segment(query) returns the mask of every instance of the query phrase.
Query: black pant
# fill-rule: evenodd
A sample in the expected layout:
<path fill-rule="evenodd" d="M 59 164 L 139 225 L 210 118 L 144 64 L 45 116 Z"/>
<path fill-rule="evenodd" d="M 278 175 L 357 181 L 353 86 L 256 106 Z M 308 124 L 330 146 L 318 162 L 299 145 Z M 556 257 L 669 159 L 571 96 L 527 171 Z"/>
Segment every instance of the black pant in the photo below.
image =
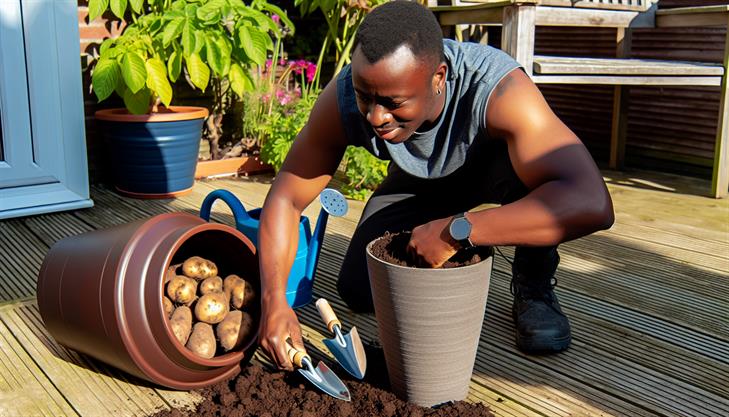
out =
<path fill-rule="evenodd" d="M 433 220 L 450 216 L 466 211 L 485 203 L 507 204 L 527 195 L 528 190 L 515 173 L 509 158 L 506 144 L 500 141 L 492 140 L 478 146 L 472 145 L 465 165 L 446 177 L 435 179 L 422 179 L 407 174 L 393 163 L 389 164 L 387 177 L 369 199 L 351 241 L 338 278 L 338 291 L 341 297 L 354 312 L 374 312 L 367 269 L 365 248 L 369 242 L 383 235 L 385 231 L 396 232 L 407 231 Z M 544 258 L 556 253 L 556 246 L 539 248 L 516 248 L 517 259 Z"/>

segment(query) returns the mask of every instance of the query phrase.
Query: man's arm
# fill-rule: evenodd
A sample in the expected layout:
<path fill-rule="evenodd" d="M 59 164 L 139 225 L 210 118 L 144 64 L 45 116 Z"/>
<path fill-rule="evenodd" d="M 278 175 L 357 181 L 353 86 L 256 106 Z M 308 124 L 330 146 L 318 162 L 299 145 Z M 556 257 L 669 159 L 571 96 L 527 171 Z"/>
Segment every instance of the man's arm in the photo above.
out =
<path fill-rule="evenodd" d="M 259 233 L 259 260 L 262 290 L 262 316 L 259 334 L 261 344 L 280 368 L 292 369 L 283 343 L 290 337 L 295 348 L 303 350 L 300 326 L 292 309 L 288 306 L 285 295 L 288 273 L 293 263 L 298 242 L 298 229 L 301 213 L 327 185 L 341 160 L 347 145 L 337 105 L 335 78 L 326 87 L 318 98 L 307 123 L 295 140 L 266 198 L 262 212 Z"/>
<path fill-rule="evenodd" d="M 476 243 L 484 245 L 514 245 L 543 246 L 554 245 L 610 227 L 614 220 L 612 202 L 599 170 L 585 147 L 573 132 L 554 114 L 533 82 L 520 70 L 514 70 L 501 81 L 490 97 L 486 117 L 489 135 L 506 141 L 510 159 L 517 175 L 531 191 L 524 198 L 501 207 L 482 211 L 469 216 L 474 225 L 471 239 Z"/>
<path fill-rule="evenodd" d="M 467 213 L 466 217 L 473 225 L 470 238 L 475 245 L 491 246 L 502 245 L 549 246 L 580 237 L 611 226 L 614 220 L 612 202 L 600 173 L 587 150 L 575 134 L 556 117 L 533 82 L 520 70 L 514 70 L 501 80 L 489 99 L 486 117 L 490 140 L 505 140 L 508 146 L 509 157 L 517 175 L 531 192 L 518 201 L 495 208 Z M 409 245 L 411 252 L 417 253 L 426 263 L 438 268 L 457 251 L 457 243 L 451 239 L 447 229 L 451 217 L 431 221 L 414 229 Z"/>

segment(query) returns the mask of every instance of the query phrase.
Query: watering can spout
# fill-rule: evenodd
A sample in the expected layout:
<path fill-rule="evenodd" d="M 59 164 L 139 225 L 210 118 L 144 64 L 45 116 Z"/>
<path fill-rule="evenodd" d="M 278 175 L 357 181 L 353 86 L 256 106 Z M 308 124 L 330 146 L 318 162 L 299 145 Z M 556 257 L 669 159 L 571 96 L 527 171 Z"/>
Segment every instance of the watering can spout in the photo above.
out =
<path fill-rule="evenodd" d="M 311 237 L 308 250 L 305 276 L 309 279 L 313 279 L 318 261 L 319 254 L 323 240 L 325 230 L 329 215 L 323 208 L 319 214 L 314 231 Z"/>
<path fill-rule="evenodd" d="M 316 268 L 328 218 L 330 214 L 337 217 L 344 216 L 348 210 L 347 201 L 341 193 L 333 189 L 327 188 L 321 192 L 319 198 L 322 208 L 319 214 L 315 228 L 310 241 L 305 274 L 308 279 L 313 279 Z"/>

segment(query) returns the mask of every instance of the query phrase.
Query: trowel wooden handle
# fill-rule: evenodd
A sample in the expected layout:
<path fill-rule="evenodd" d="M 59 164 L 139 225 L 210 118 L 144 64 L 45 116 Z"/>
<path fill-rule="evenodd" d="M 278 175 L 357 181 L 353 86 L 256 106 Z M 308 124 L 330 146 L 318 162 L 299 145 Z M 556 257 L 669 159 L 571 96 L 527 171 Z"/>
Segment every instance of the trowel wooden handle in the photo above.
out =
<path fill-rule="evenodd" d="M 308 358 L 310 362 L 311 360 L 306 352 L 298 350 L 291 345 L 287 342 L 285 342 L 285 347 L 286 347 L 289 358 L 294 365 L 298 368 L 303 368 L 303 359 Z"/>
<path fill-rule="evenodd" d="M 330 332 L 333 332 L 334 325 L 339 325 L 341 329 L 341 322 L 337 318 L 333 310 L 327 300 L 323 298 L 317 299 L 316 305 L 322 319 L 325 324 Z"/>

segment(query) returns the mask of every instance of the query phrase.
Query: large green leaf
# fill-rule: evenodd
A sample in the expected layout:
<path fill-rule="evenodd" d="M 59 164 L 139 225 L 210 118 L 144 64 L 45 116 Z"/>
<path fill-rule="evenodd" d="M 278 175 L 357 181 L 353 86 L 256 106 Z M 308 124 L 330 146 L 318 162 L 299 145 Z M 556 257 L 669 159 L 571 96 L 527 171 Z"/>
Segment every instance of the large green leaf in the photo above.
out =
<path fill-rule="evenodd" d="M 244 25 L 240 27 L 239 32 L 241 46 L 249 59 L 256 64 L 261 65 L 265 62 L 266 56 L 266 42 L 265 37 L 267 36 L 253 27 Z"/>
<path fill-rule="evenodd" d="M 193 52 L 196 53 L 200 53 L 200 51 L 205 47 L 206 39 L 206 35 L 205 37 L 206 32 L 202 30 L 195 30 L 193 35 L 194 43 Z"/>
<path fill-rule="evenodd" d="M 136 93 L 146 84 L 147 73 L 144 59 L 134 52 L 128 52 L 123 56 L 121 68 L 122 75 L 127 86 L 128 86 L 132 93 Z"/>
<path fill-rule="evenodd" d="M 148 112 L 150 103 L 151 93 L 148 88 L 143 88 L 136 93 L 132 93 L 128 88 L 124 93 L 123 98 L 126 107 L 131 113 L 136 114 L 143 114 Z"/>
<path fill-rule="evenodd" d="M 105 53 L 108 49 L 113 44 L 115 40 L 112 38 L 106 38 L 102 43 L 99 50 L 100 55 L 105 55 Z"/>
<path fill-rule="evenodd" d="M 175 50 L 170 56 L 167 62 L 169 77 L 172 82 L 176 82 L 180 74 L 181 70 L 182 58 L 182 54 Z"/>
<path fill-rule="evenodd" d="M 100 102 L 101 101 L 109 97 L 114 90 L 121 76 L 119 65 L 115 59 L 101 58 L 97 63 L 93 71 L 92 78 L 92 84 L 94 92 Z"/>
<path fill-rule="evenodd" d="M 110 0 L 110 4 L 112 12 L 118 17 L 122 20 L 124 18 L 124 14 L 126 10 L 127 6 L 127 0 Z"/>
<path fill-rule="evenodd" d="M 202 21 L 206 24 L 213 24 L 221 19 L 221 10 L 224 5 L 224 2 L 215 0 L 212 0 L 207 3 L 201 7 L 196 10 L 196 16 Z"/>
<path fill-rule="evenodd" d="M 224 71 L 223 54 L 221 48 L 216 39 L 212 36 L 207 36 L 205 45 L 207 62 L 208 64 L 215 74 L 222 76 L 224 75 Z"/>
<path fill-rule="evenodd" d="M 203 91 L 206 89 L 210 75 L 210 70 L 197 53 L 192 53 L 186 60 L 186 67 L 193 85 L 199 88 Z"/>
<path fill-rule="evenodd" d="M 147 80 L 147 85 L 160 99 L 165 106 L 169 106 L 172 98 L 172 89 L 167 77 L 167 70 L 163 61 L 156 57 L 146 61 L 146 67 L 148 75 Z"/>
<path fill-rule="evenodd" d="M 166 24 L 163 33 L 163 45 L 166 46 L 174 39 L 175 39 L 183 32 L 183 28 L 186 22 L 185 18 L 179 17 L 173 19 Z"/>
<path fill-rule="evenodd" d="M 242 98 L 245 92 L 253 90 L 253 82 L 250 77 L 242 68 L 238 63 L 232 63 L 229 74 L 230 85 L 233 90 L 238 96 Z"/>
<path fill-rule="evenodd" d="M 89 0 L 88 7 L 88 11 L 89 21 L 92 21 L 103 14 L 109 6 L 109 0 Z"/>
<path fill-rule="evenodd" d="M 138 14 L 142 11 L 144 0 L 129 0 L 130 5 L 133 11 Z"/>
<path fill-rule="evenodd" d="M 189 57 L 194 51 L 195 41 L 194 35 L 194 31 L 190 22 L 186 21 L 183 28 L 182 33 L 182 39 L 183 53 L 185 57 Z"/>

